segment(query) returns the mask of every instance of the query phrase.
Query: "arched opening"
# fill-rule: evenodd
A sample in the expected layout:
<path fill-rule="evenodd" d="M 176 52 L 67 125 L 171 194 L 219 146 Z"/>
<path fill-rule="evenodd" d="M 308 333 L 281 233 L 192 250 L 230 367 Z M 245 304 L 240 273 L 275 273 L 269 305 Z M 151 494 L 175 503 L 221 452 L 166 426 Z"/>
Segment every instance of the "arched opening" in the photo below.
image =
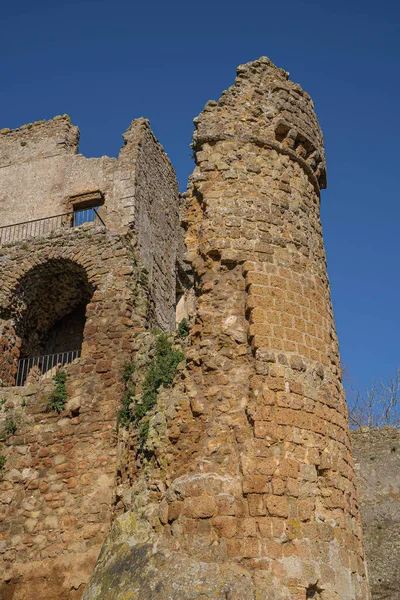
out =
<path fill-rule="evenodd" d="M 83 267 L 69 259 L 51 259 L 33 268 L 22 277 L 14 291 L 11 308 L 14 318 L 16 336 L 18 337 L 20 349 L 16 385 L 22 385 L 27 381 L 39 379 L 60 366 L 71 362 L 80 355 L 83 341 L 86 316 L 86 308 L 92 297 L 94 290 Z"/>

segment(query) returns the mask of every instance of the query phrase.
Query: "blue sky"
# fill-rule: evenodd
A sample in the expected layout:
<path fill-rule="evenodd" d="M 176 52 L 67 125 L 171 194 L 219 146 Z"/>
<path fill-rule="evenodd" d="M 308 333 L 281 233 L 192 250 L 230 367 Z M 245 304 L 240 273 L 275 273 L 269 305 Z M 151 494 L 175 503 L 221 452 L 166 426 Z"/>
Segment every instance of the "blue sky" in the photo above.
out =
<path fill-rule="evenodd" d="M 322 194 L 322 215 L 330 278 L 342 358 L 355 382 L 362 388 L 373 378 L 392 373 L 400 362 L 399 336 L 400 324 L 399 222 L 400 218 L 398 175 L 400 68 L 400 4 L 394 0 L 337 0 L 289 0 L 285 2 L 220 0 L 145 2 L 121 0 L 55 2 L 18 0 L 2 4 L 0 50 L 0 127 L 12 127 L 67 112 L 81 129 L 81 152 L 88 156 L 118 155 L 122 135 L 133 118 L 147 116 L 175 166 L 182 191 L 193 168 L 189 145 L 193 128 L 192 121 L 208 99 L 215 99 L 234 81 L 236 65 L 266 55 L 283 68 L 312 95 L 325 136 L 328 165 L 328 189 Z"/>

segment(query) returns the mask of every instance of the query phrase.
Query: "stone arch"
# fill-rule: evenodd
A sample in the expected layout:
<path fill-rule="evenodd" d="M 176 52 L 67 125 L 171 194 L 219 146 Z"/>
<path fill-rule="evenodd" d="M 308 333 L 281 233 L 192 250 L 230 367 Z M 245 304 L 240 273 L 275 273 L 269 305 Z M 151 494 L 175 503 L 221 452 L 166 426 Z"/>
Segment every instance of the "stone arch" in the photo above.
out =
<path fill-rule="evenodd" d="M 8 334 L 8 344 L 14 343 L 14 347 L 9 349 L 7 369 L 15 376 L 15 366 L 19 359 L 64 352 L 80 351 L 83 343 L 87 307 L 97 287 L 83 266 L 70 258 L 53 257 L 39 262 L 29 268 L 21 275 L 8 296 L 7 306 L 2 310 L 3 324 L 7 323 L 8 332 L 12 329 L 12 335 Z M 13 382 L 6 380 L 6 385 Z"/>

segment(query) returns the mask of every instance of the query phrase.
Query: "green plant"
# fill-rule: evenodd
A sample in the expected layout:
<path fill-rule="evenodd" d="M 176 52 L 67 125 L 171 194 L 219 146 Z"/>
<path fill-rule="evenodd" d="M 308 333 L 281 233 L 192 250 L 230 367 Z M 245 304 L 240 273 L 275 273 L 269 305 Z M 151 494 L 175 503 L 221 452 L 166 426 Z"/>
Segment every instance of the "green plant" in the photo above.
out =
<path fill-rule="evenodd" d="M 132 400 L 135 393 L 135 385 L 132 381 L 132 376 L 135 371 L 135 366 L 131 363 L 125 363 L 122 374 L 125 385 L 125 390 L 121 400 L 121 406 L 118 412 L 117 419 L 118 426 L 127 427 L 133 422 L 138 427 L 139 447 L 142 450 L 146 443 L 149 433 L 150 423 L 148 419 L 144 419 L 145 415 L 153 408 L 156 403 L 158 392 L 161 386 L 168 387 L 172 382 L 174 378 L 178 364 L 184 359 L 183 353 L 178 350 L 174 349 L 172 342 L 167 334 L 163 332 L 156 332 L 155 354 L 147 370 L 140 400 L 136 399 L 136 403 L 132 411 Z"/>
<path fill-rule="evenodd" d="M 139 437 L 140 447 L 143 448 L 148 438 L 149 432 L 149 428 L 150 424 L 148 420 L 143 420 L 140 425 L 139 430 Z"/>
<path fill-rule="evenodd" d="M 378 524 L 377 527 L 378 530 L 381 530 L 382 529 L 382 525 Z"/>
<path fill-rule="evenodd" d="M 132 414 L 130 407 L 132 400 L 131 390 L 125 390 L 121 400 L 121 406 L 117 413 L 117 425 L 123 427 L 128 427 L 132 420 L 133 419 Z"/>
<path fill-rule="evenodd" d="M 4 432 L 0 434 L 0 442 L 2 442 L 6 441 L 7 438 L 6 433 L 5 434 Z"/>
<path fill-rule="evenodd" d="M 143 285 L 147 285 L 148 281 L 148 275 L 147 271 L 143 269 L 140 273 L 139 278 L 141 284 Z"/>
<path fill-rule="evenodd" d="M 4 455 L 0 454 L 0 470 L 3 470 L 4 467 L 6 462 L 6 459 Z"/>
<path fill-rule="evenodd" d="M 25 147 L 27 144 L 28 143 L 23 141 L 19 143 L 21 144 L 20 145 L 23 147 Z"/>
<path fill-rule="evenodd" d="M 8 435 L 13 435 L 15 434 L 17 429 L 17 425 L 14 419 L 12 417 L 5 425 L 4 430 L 7 436 Z"/>
<path fill-rule="evenodd" d="M 186 318 L 183 318 L 180 322 L 178 326 L 178 333 L 180 338 L 184 339 L 188 336 L 190 331 L 189 324 Z"/>
<path fill-rule="evenodd" d="M 58 371 L 53 378 L 54 384 L 55 382 L 55 387 L 50 397 L 49 402 L 49 409 L 56 412 L 57 412 L 59 415 L 64 408 L 68 395 L 66 387 L 66 382 L 67 376 L 66 372 L 62 371 Z"/>
<path fill-rule="evenodd" d="M 117 413 L 117 426 L 128 427 L 131 422 L 133 418 L 132 413 L 130 406 L 132 401 L 132 397 L 135 392 L 135 387 L 132 381 L 132 377 L 136 369 L 135 365 L 128 361 L 123 364 L 122 376 L 125 386 L 124 393 L 121 400 L 121 406 Z"/>
<path fill-rule="evenodd" d="M 122 378 L 126 384 L 128 383 L 135 372 L 136 368 L 134 364 L 128 361 L 124 363 L 123 368 Z"/>
<path fill-rule="evenodd" d="M 183 353 L 173 349 L 173 346 L 166 333 L 162 333 L 157 336 L 155 352 L 155 356 L 148 369 L 146 377 L 143 386 L 143 393 L 141 403 L 136 405 L 134 414 L 136 419 L 139 420 L 156 404 L 156 400 L 159 388 L 163 385 L 167 387 L 171 384 L 175 375 L 178 364 L 184 359 Z"/>

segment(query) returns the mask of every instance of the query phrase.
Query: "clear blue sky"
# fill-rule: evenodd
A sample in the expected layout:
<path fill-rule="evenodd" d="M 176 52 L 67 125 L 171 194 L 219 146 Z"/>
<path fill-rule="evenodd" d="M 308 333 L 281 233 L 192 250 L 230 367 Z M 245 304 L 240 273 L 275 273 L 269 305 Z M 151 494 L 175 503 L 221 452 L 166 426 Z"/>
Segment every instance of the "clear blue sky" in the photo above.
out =
<path fill-rule="evenodd" d="M 0 127 L 12 127 L 67 112 L 81 129 L 81 152 L 89 156 L 116 155 L 121 145 L 121 135 L 134 117 L 147 116 L 176 168 L 182 190 L 193 167 L 189 145 L 193 128 L 192 121 L 208 99 L 215 99 L 234 81 L 236 65 L 266 55 L 283 68 L 312 95 L 325 136 L 328 164 L 328 189 L 322 194 L 322 214 L 330 277 L 342 359 L 361 388 L 374 377 L 391 373 L 400 362 L 400 311 L 399 232 L 400 212 L 398 174 L 400 70 L 400 4 L 395 0 L 289 0 L 283 1 L 253 0 L 153 1 L 103 0 L 58 2 L 17 0 L 2 3 L 0 47 Z"/>

